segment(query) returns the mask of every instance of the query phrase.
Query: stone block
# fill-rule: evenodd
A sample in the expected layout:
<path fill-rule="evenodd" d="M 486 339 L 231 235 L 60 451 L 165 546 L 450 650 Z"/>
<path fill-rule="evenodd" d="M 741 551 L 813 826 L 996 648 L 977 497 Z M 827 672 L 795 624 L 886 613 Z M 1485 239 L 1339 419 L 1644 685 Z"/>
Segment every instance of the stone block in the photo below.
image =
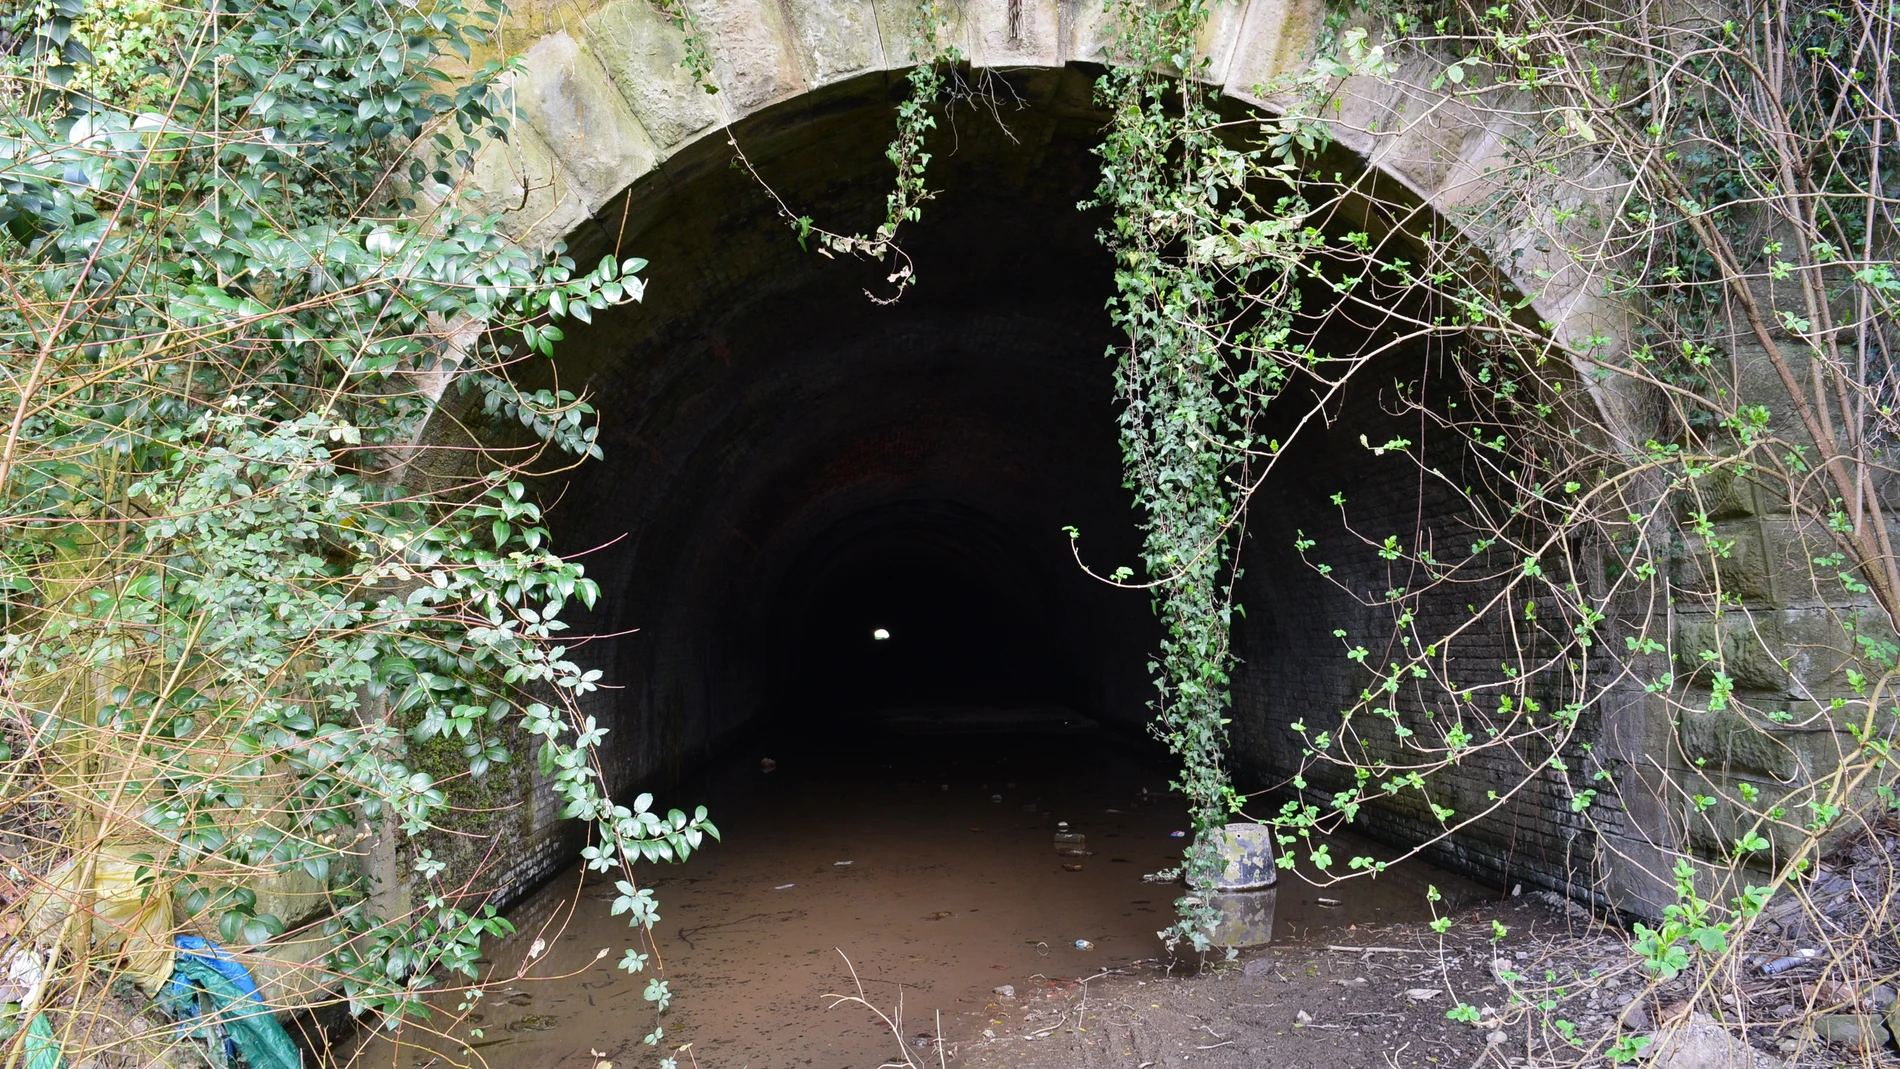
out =
<path fill-rule="evenodd" d="M 277 917 L 288 927 L 293 928 L 330 909 L 329 898 L 325 885 L 299 868 L 255 878 L 248 884 L 257 895 L 255 908 L 258 913 L 268 913 Z"/>
<path fill-rule="evenodd" d="M 1751 832 L 1768 842 L 1767 850 L 1750 858 L 1751 862 L 1779 867 L 1811 848 L 1811 837 L 1800 825 L 1806 813 L 1796 811 L 1800 801 L 1798 793 L 1774 784 L 1760 785 L 1760 793 L 1754 803 L 1744 803 L 1733 797 L 1736 788 L 1730 782 L 1707 808 L 1700 808 L 1691 797 L 1683 801 L 1683 816 L 1687 830 L 1686 843 L 1694 853 L 1705 858 L 1725 861 L 1734 855 L 1736 841 Z M 1789 807 L 1780 819 L 1770 819 L 1772 810 L 1777 804 Z M 1694 784 L 1684 783 L 1685 790 L 1696 794 Z"/>
<path fill-rule="evenodd" d="M 1692 762 L 1703 761 L 1701 767 L 1711 772 L 1747 772 L 1784 780 L 1792 778 L 1800 769 L 1799 753 L 1788 743 L 1736 711 L 1684 710 L 1680 720 L 1679 735 L 1684 755 Z"/>
<path fill-rule="evenodd" d="M 1207 57 L 1209 61 L 1206 71 L 1206 80 L 1215 85 L 1224 85 L 1242 35 L 1250 5 L 1244 4 L 1217 4 L 1209 6 L 1207 19 L 1197 41 L 1200 54 Z"/>
<path fill-rule="evenodd" d="M 1707 688 L 1718 670 L 1726 673 L 1737 690 L 1785 693 L 1791 681 L 1790 671 L 1782 667 L 1768 645 L 1775 639 L 1771 623 L 1766 627 L 1759 626 L 1756 618 L 1738 612 L 1724 615 L 1719 622 L 1712 615 L 1684 614 L 1677 618 L 1674 640 L 1678 682 Z M 1705 655 L 1715 653 L 1718 659 L 1711 660 Z"/>
<path fill-rule="evenodd" d="M 516 123 L 507 141 L 490 140 L 477 152 L 472 170 L 463 183 L 461 198 L 466 208 L 502 214 L 501 229 L 506 235 L 531 248 L 545 249 L 591 218 L 586 192 L 528 124 Z"/>
<path fill-rule="evenodd" d="M 1114 34 L 1114 17 L 1105 4 L 1084 2 L 1075 5 L 1071 17 L 1068 47 L 1070 60 L 1103 64 Z"/>
<path fill-rule="evenodd" d="M 1736 466 L 1729 465 L 1717 468 L 1691 482 L 1677 495 L 1678 514 L 1686 518 L 1694 512 L 1703 512 L 1711 522 L 1758 515 L 1761 510 L 1757 497 L 1757 479 L 1739 470 Z"/>
<path fill-rule="evenodd" d="M 515 88 L 518 106 L 543 139 L 587 191 L 589 211 L 597 211 L 611 196 L 654 168 L 659 154 L 623 97 L 590 51 L 563 31 L 538 40 L 525 56 L 524 71 Z"/>
<path fill-rule="evenodd" d="M 1783 380 L 1752 333 L 1736 339 L 1733 345 L 1735 365 L 1738 371 L 1733 387 L 1735 395 L 1768 408 L 1770 413 L 1769 427 L 1776 435 L 1791 444 L 1812 447 L 1812 441 Z M 1797 387 L 1804 388 L 1806 363 L 1799 345 L 1789 345 L 1784 342 L 1780 347 L 1784 360 L 1792 361 Z M 1776 447 L 1776 455 L 1786 452 L 1784 448 Z"/>
<path fill-rule="evenodd" d="M 1604 896 L 1614 908 L 1636 916 L 1654 918 L 1662 916 L 1664 908 L 1676 903 L 1677 895 L 1671 875 L 1678 852 L 1649 839 L 1602 835 L 1598 840 L 1598 865 L 1604 874 Z M 1653 836 L 1662 829 L 1648 825 L 1643 830 Z"/>
<path fill-rule="evenodd" d="M 1228 72 L 1243 41 L 1245 27 L 1256 4 L 1218 4 L 1209 6 L 1207 21 L 1198 38 L 1199 53 L 1210 60 L 1205 77 L 1211 84 L 1226 85 Z M 1070 59 L 1102 64 L 1114 40 L 1116 15 L 1101 3 L 1077 4 L 1071 23 Z"/>
<path fill-rule="evenodd" d="M 1895 643 L 1894 633 L 1876 609 L 1859 610 L 1816 607 L 1790 610 L 1775 614 L 1774 630 L 1778 645 L 1792 672 L 1802 683 L 1807 695 L 1819 698 L 1851 694 L 1845 670 L 1858 658 L 1862 640 L 1886 646 Z"/>
<path fill-rule="evenodd" d="M 1799 572 L 1790 573 L 1786 557 L 1787 541 L 1773 538 L 1752 520 L 1714 524 L 1708 537 L 1691 536 L 1685 540 L 1682 572 L 1678 582 L 1687 590 L 1706 595 L 1719 589 L 1725 596 L 1738 597 L 1752 606 L 1763 607 L 1778 605 L 1786 594 L 1799 594 L 1799 588 L 1812 589 Z M 1783 592 L 1784 580 L 1793 577 L 1798 589 Z"/>
<path fill-rule="evenodd" d="M 804 73 L 811 87 L 826 85 L 858 73 L 896 65 L 884 55 L 875 8 L 871 0 L 787 0 L 786 6 L 791 16 L 791 32 L 803 62 Z"/>
<path fill-rule="evenodd" d="M 770 0 L 684 0 L 712 53 L 717 80 L 722 89 L 729 118 L 734 119 L 806 89 L 783 8 Z"/>
<path fill-rule="evenodd" d="M 1780 1059 L 1755 1049 L 1710 1017 L 1697 1013 L 1686 1023 L 1664 1028 L 1655 1035 L 1645 1053 L 1653 1055 L 1652 1069 L 1781 1069 L 1783 1064 Z"/>
<path fill-rule="evenodd" d="M 1380 139 L 1371 164 L 1400 176 L 1421 194 L 1433 199 L 1455 167 L 1486 137 L 1486 126 L 1481 117 L 1467 106 L 1428 87 L 1441 65 L 1433 58 L 1413 59 L 1394 79 L 1403 91 L 1385 100 L 1383 110 L 1367 118 L 1367 124 Z"/>
<path fill-rule="evenodd" d="M 1236 32 L 1233 54 L 1226 69 L 1224 83 L 1228 94 L 1260 103 L 1270 94 L 1271 83 L 1283 76 L 1296 73 L 1305 67 L 1310 50 L 1324 24 L 1328 8 L 1323 0 L 1251 0 Z"/>
<path fill-rule="evenodd" d="M 1370 159 L 1388 137 L 1374 131 L 1385 130 L 1385 124 L 1393 120 L 1410 96 L 1408 88 L 1396 81 L 1364 77 L 1353 77 L 1344 80 L 1339 89 L 1337 109 L 1333 111 L 1332 131 L 1338 142 Z M 1387 170 L 1384 175 L 1423 197 L 1406 174 Z"/>
<path fill-rule="evenodd" d="M 241 956 L 241 960 L 251 972 L 265 1001 L 278 1013 L 310 1009 L 334 1003 L 337 997 L 333 988 L 337 979 L 321 967 L 320 961 L 331 949 L 331 940 L 316 929 L 303 933 L 286 936 Z"/>
<path fill-rule="evenodd" d="M 918 10 L 915 0 L 874 0 L 876 27 L 881 40 L 886 68 L 894 70 L 907 69 L 912 63 L 914 25 Z M 940 11 L 945 20 L 940 43 L 955 46 L 974 57 L 977 48 L 971 24 L 974 19 L 989 17 L 989 10 L 1003 5 L 985 0 L 985 2 L 945 4 Z"/>
<path fill-rule="evenodd" d="M 1063 64 L 1068 44 L 1063 38 L 1063 4 L 1058 0 L 1023 0 L 1016 7 L 1018 18 L 1014 28 L 1010 23 L 1010 3 L 994 2 L 966 5 L 969 26 L 970 56 L 973 65 L 986 68 L 1053 67 Z M 1088 8 L 1100 5 L 1082 4 L 1073 6 Z"/>
<path fill-rule="evenodd" d="M 1863 613 L 1857 626 L 1834 608 L 1816 607 L 1754 612 L 1732 611 L 1723 616 L 1719 629 L 1712 615 L 1683 613 L 1677 617 L 1674 649 L 1679 681 L 1707 688 L 1713 670 L 1703 652 L 1719 650 L 1722 664 L 1738 690 L 1774 693 L 1802 700 L 1823 700 L 1836 695 L 1851 695 L 1846 673 L 1859 656 L 1859 639 L 1864 635 L 1871 641 L 1893 643 L 1892 632 Z M 1853 625 L 1867 630 L 1850 630 Z"/>
<path fill-rule="evenodd" d="M 583 35 L 588 46 L 619 90 L 629 109 L 657 148 L 667 152 L 724 119 L 720 95 L 707 93 L 682 64 L 686 54 L 685 37 L 645 0 L 614 0 L 585 17 Z"/>

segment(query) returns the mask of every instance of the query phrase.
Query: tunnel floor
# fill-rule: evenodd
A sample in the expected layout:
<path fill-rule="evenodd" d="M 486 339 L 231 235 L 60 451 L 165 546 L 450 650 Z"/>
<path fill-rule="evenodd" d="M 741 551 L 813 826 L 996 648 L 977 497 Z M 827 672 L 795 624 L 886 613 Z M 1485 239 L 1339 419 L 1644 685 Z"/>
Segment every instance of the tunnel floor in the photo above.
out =
<path fill-rule="evenodd" d="M 659 898 L 658 947 L 676 1000 L 667 1015 L 667 1051 L 686 1043 L 700 1069 L 872 1069 L 899 1056 L 891 1033 L 862 1006 L 830 1006 L 827 993 L 853 993 L 851 967 L 871 1002 L 890 1014 L 901 998 L 905 1036 L 934 1032 L 939 1011 L 946 1036 L 975 1035 L 998 1007 L 1019 1005 L 1062 983 L 1164 954 L 1156 932 L 1170 921 L 1176 885 L 1145 882 L 1142 876 L 1177 863 L 1187 822 L 1182 800 L 1165 792 L 1169 776 L 1140 751 L 1093 732 L 1029 735 L 997 733 L 998 716 L 987 716 L 979 734 L 919 733 L 914 711 L 905 734 L 889 732 L 801 747 L 764 743 L 740 746 L 663 801 L 708 805 L 725 838 L 682 865 L 651 866 L 640 876 Z M 633 977 L 612 967 L 629 941 L 624 919 L 610 916 L 614 880 L 576 866 L 510 913 L 518 934 L 488 952 L 492 978 L 512 977 L 529 945 L 542 938 L 549 949 L 526 980 L 493 984 L 478 1014 L 445 1038 L 414 1029 L 379 1036 L 354 1052 L 359 1066 L 592 1067 L 600 1055 L 623 1066 L 652 1053 L 639 1044 L 653 1017 L 641 997 L 649 974 Z M 1299 942 L 1331 929 L 1422 919 L 1427 880 L 1454 899 L 1477 895 L 1474 885 L 1420 863 L 1404 863 L 1380 877 L 1330 890 L 1283 878 L 1275 915 L 1275 939 Z M 1059 856 L 1052 843 L 1058 820 L 1087 835 L 1087 857 Z M 1392 852 L 1352 841 L 1333 847 L 1389 856 Z M 995 992 L 1013 986 L 1015 1002 Z"/>

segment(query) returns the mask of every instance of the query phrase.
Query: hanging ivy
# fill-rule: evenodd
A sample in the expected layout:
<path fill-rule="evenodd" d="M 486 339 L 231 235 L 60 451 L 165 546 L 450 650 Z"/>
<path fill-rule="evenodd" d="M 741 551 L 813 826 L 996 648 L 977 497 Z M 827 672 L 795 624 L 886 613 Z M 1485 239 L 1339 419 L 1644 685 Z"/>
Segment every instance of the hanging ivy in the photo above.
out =
<path fill-rule="evenodd" d="M 795 213 L 760 174 L 729 129 L 726 136 L 738 162 L 773 200 L 779 215 L 794 232 L 801 248 L 813 248 L 827 257 L 841 255 L 883 263 L 889 269 L 885 281 L 893 289 L 885 295 L 865 293 L 875 304 L 894 304 L 916 280 L 914 264 L 897 239 L 902 226 L 922 218 L 922 205 L 932 197 L 926 177 L 931 156 L 925 149 L 926 135 L 937 126 L 934 111 L 946 85 L 946 72 L 965 60 L 961 49 L 944 40 L 949 24 L 949 8 L 937 0 L 920 0 L 911 10 L 906 30 L 910 68 L 905 78 L 910 91 L 897 107 L 896 130 L 884 153 L 896 171 L 894 186 L 887 196 L 885 217 L 872 231 L 848 234 L 819 227 L 810 215 Z"/>

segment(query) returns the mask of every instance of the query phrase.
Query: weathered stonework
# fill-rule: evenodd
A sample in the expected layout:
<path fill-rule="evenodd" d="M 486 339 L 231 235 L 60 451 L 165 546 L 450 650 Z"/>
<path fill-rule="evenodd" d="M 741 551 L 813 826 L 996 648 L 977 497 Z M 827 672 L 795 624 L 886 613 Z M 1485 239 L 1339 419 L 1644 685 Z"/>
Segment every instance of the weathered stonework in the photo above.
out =
<path fill-rule="evenodd" d="M 539 39 L 524 57 L 525 74 L 513 88 L 521 113 L 577 180 L 589 216 L 603 207 L 612 195 L 653 169 L 659 157 L 657 149 L 592 53 L 563 31 Z"/>
<path fill-rule="evenodd" d="M 955 218 L 930 236 L 944 255 L 916 261 L 925 283 L 898 311 L 832 301 L 877 286 L 883 267 L 854 273 L 798 251 L 771 203 L 728 168 L 730 135 L 788 200 L 841 230 L 876 221 L 889 179 L 881 148 L 911 49 L 905 0 L 687 0 L 713 61 L 711 94 L 682 69 L 686 39 L 647 0 L 615 0 L 574 12 L 528 7 L 506 40 L 525 53 L 515 140 L 486 148 L 462 196 L 506 215 L 508 234 L 533 247 L 565 240 L 583 262 L 610 251 L 653 259 L 652 290 L 639 312 L 575 333 L 561 354 L 560 379 L 601 399 L 611 474 L 579 474 L 548 493 L 564 499 L 562 546 L 614 546 L 587 563 L 612 602 L 587 623 L 603 633 L 641 632 L 589 650 L 624 690 L 597 693 L 587 710 L 613 726 L 604 755 L 621 788 L 672 778 L 756 722 L 769 681 L 749 660 L 775 627 L 753 603 L 786 594 L 819 547 L 849 545 L 862 525 L 949 524 L 975 538 L 981 512 L 1012 538 L 1034 540 L 1073 520 L 1055 502 L 1120 533 L 1105 560 L 1134 559 L 1113 445 L 1099 308 L 1108 273 L 1074 204 L 1092 188 L 1090 147 L 1102 128 L 1084 65 L 1104 62 L 1108 16 L 1091 0 L 981 0 L 950 5 L 947 33 L 981 75 L 1007 76 L 1019 107 L 999 107 L 1007 139 L 987 119 L 955 129 L 955 148 L 938 151 L 931 180 L 948 184 L 925 218 Z M 1838 611 L 1801 579 L 1813 543 L 1754 481 L 1720 475 L 1699 487 L 1712 538 L 1734 545 L 1707 576 L 1686 563 L 1677 581 L 1692 589 L 1718 585 L 1760 611 L 1721 618 L 1681 611 L 1639 676 L 1675 671 L 1686 693 L 1706 692 L 1719 669 L 1755 707 L 1774 701 L 1795 712 L 1798 728 L 1723 709 L 1680 719 L 1638 683 L 1620 684 L 1579 727 L 1595 745 L 1590 767 L 1531 773 L 1540 756 L 1488 750 L 1440 779 L 1451 806 L 1490 815 L 1437 847 L 1436 858 L 1499 884 L 1525 881 L 1654 915 L 1668 899 L 1671 858 L 1733 841 L 1736 815 L 1683 802 L 1695 776 L 1774 789 L 1824 767 L 1837 737 L 1817 703 L 1841 692 Z M 1294 721 L 1350 707 L 1359 684 L 1342 667 L 1333 627 L 1390 623 L 1287 561 L 1293 538 L 1338 526 L 1327 495 L 1349 487 L 1365 523 L 1454 530 L 1459 502 L 1419 491 L 1415 470 L 1375 462 L 1352 442 L 1390 417 L 1372 391 L 1348 392 L 1333 432 L 1308 436 L 1306 459 L 1254 509 L 1240 599 L 1250 610 L 1236 637 L 1234 756 L 1248 787 L 1274 784 L 1299 765 Z M 1429 87 L 1435 71 L 1414 63 L 1388 81 L 1352 80 L 1342 90 L 1340 167 L 1369 168 L 1493 259 L 1560 342 L 1618 344 L 1624 317 L 1594 277 L 1524 222 L 1593 204 L 1560 176 L 1534 207 L 1502 199 L 1510 128 Z M 1271 108 L 1275 81 L 1303 69 L 1326 14 L 1322 0 L 1245 0 L 1216 6 L 1202 42 L 1212 79 L 1236 103 Z M 1065 586 L 1045 598 L 1083 624 L 1064 637 L 1087 678 L 1075 691 L 1095 716 L 1133 728 L 1146 716 L 1147 606 Z M 570 846 L 544 782 L 518 771 L 507 781 L 528 806 L 499 892 L 508 898 L 543 877 Z M 1585 386 L 1611 432 L 1642 442 L 1642 415 L 1626 387 L 1589 380 Z M 1435 825 L 1415 797 L 1376 811 L 1373 830 L 1395 840 L 1423 838 Z M 1502 636 L 1478 635 L 1459 656 L 1491 668 L 1508 653 Z M 949 366 L 981 367 L 1011 388 L 980 398 Z M 1587 822 L 1571 803 L 1600 770 L 1610 781 Z M 1343 551 L 1338 568 L 1369 577 L 1381 566 L 1363 546 Z M 1402 352 L 1390 372 L 1419 377 L 1424 358 Z M 832 322 L 808 323 L 814 308 L 849 308 Z"/>

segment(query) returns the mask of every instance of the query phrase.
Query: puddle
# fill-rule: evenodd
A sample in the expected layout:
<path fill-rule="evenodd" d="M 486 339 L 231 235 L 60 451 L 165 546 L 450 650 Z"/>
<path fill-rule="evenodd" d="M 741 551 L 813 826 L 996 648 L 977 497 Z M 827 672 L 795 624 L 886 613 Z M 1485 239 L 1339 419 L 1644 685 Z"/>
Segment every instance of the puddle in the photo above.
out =
<path fill-rule="evenodd" d="M 1162 954 L 1156 931 L 1169 923 L 1176 886 L 1143 882 L 1143 875 L 1177 863 L 1186 821 L 1181 800 L 1160 793 L 1168 778 L 1095 737 L 933 736 L 823 752 L 770 751 L 776 770 L 761 772 L 762 749 L 743 750 L 662 802 L 707 805 L 726 838 L 682 866 L 643 866 L 641 876 L 659 900 L 658 949 L 675 998 L 666 1018 L 666 1052 L 692 1044 L 678 1064 L 706 1069 L 872 1069 L 899 1056 L 896 1037 L 862 1006 L 829 1007 L 828 993 L 853 994 L 852 966 L 868 999 L 888 1014 L 901 1004 L 904 1041 L 934 1030 L 937 1013 L 951 1038 L 980 1029 L 999 986 L 1012 985 L 1017 1004 L 1060 995 L 1080 977 Z M 489 952 L 497 979 L 474 1022 L 436 1021 L 452 1038 L 413 1028 L 364 1042 L 354 1064 L 369 1066 L 589 1067 L 596 1051 L 623 1067 L 657 1060 L 640 1042 L 654 1020 L 642 995 L 650 974 L 631 976 L 612 967 L 631 943 L 624 919 L 610 916 L 613 881 L 575 867 L 512 911 L 518 934 Z M 1409 864 L 1326 891 L 1283 877 L 1274 914 L 1276 939 L 1320 929 L 1421 919 L 1427 880 L 1454 898 L 1477 893 L 1465 880 L 1420 864 Z M 1053 846 L 1059 820 L 1086 837 L 1086 856 L 1063 856 Z M 537 938 L 548 947 L 527 980 L 503 982 Z M 1392 851 L 1336 841 L 1332 853 Z"/>

